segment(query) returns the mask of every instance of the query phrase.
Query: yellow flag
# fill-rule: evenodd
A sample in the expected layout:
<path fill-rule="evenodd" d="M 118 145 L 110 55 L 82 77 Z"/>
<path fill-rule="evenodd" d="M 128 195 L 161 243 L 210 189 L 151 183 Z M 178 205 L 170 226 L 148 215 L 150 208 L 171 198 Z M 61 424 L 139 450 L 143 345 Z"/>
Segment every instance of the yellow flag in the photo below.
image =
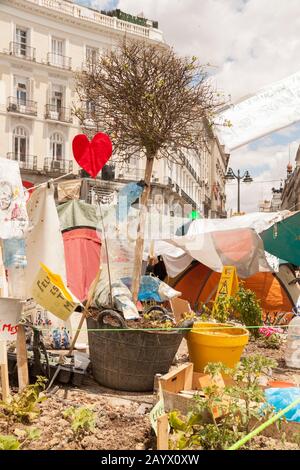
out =
<path fill-rule="evenodd" d="M 32 296 L 37 303 L 50 312 L 59 318 L 65 321 L 68 319 L 71 314 L 80 303 L 70 292 L 65 286 L 60 275 L 54 273 L 47 267 L 41 263 L 41 268 L 34 282 L 31 290 Z"/>

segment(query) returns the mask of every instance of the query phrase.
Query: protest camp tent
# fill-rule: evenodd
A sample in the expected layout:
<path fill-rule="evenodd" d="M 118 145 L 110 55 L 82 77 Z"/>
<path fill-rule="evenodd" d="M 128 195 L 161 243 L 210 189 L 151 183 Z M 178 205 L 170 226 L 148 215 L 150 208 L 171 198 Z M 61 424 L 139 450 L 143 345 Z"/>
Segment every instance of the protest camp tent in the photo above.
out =
<path fill-rule="evenodd" d="M 288 264 L 284 264 L 280 266 L 278 273 L 266 272 L 259 272 L 243 280 L 246 288 L 251 289 L 257 296 L 260 301 L 262 307 L 265 312 L 291 312 L 293 307 L 296 305 L 300 292 L 298 284 L 294 282 L 295 278 L 292 266 Z M 169 280 L 169 284 L 174 288 L 182 293 L 181 297 L 189 301 L 192 307 L 197 310 L 202 303 L 206 303 L 214 299 L 221 274 L 214 271 L 200 262 L 193 261 L 185 271 L 173 279 Z"/>
<path fill-rule="evenodd" d="M 292 213 L 287 217 L 274 223 L 271 227 L 263 231 L 260 235 L 263 241 L 266 250 L 270 253 L 279 258 L 286 260 L 295 265 L 300 266 L 300 252 L 299 248 L 300 234 L 300 211 L 296 211 L 298 212 Z"/>
<path fill-rule="evenodd" d="M 80 301 L 84 301 L 87 297 L 89 287 L 96 276 L 99 269 L 100 257 L 101 241 L 97 232 L 98 219 L 95 207 L 82 201 L 73 200 L 60 205 L 57 207 L 64 244 L 66 267 L 67 280 L 68 286 L 71 291 Z"/>

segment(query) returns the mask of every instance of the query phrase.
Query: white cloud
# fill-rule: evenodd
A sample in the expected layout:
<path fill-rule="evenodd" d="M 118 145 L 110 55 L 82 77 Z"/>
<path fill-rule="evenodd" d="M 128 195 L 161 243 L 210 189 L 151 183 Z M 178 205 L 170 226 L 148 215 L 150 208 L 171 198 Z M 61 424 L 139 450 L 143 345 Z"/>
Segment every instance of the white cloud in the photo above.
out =
<path fill-rule="evenodd" d="M 151 0 L 118 0 L 118 7 L 133 14 L 143 11 L 147 17 L 158 20 L 167 40 L 181 54 L 197 55 L 204 63 L 209 62 L 218 66 L 217 81 L 219 87 L 236 99 L 253 92 L 269 83 L 280 79 L 300 69 L 300 57 L 299 53 L 300 43 L 299 31 L 300 27 L 299 0 L 290 0 L 286 2 L 279 0 L 220 0 Z"/>

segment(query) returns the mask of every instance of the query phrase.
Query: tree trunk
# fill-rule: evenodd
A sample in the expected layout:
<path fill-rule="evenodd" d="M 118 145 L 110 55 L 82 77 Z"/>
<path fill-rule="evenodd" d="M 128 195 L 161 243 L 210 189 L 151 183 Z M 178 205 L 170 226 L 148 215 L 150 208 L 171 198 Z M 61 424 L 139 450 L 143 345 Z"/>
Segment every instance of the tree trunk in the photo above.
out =
<path fill-rule="evenodd" d="M 140 283 L 142 264 L 144 245 L 144 237 L 145 225 L 147 210 L 147 205 L 150 193 L 151 185 L 151 179 L 155 155 L 147 156 L 144 180 L 145 184 L 144 190 L 141 197 L 141 204 L 138 227 L 137 230 L 137 237 L 135 249 L 134 264 L 132 282 L 132 290 L 133 302 L 136 303 L 138 299 L 138 295 Z"/>

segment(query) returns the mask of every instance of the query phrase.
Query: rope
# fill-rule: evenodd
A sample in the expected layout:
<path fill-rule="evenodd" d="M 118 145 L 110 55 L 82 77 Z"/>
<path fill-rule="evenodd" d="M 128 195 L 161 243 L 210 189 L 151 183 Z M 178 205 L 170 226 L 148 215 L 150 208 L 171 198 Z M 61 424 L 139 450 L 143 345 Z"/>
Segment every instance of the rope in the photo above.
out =
<path fill-rule="evenodd" d="M 300 397 L 299 397 L 295 400 L 289 405 L 262 424 L 257 428 L 241 439 L 229 448 L 225 450 L 237 450 L 247 442 L 275 422 L 285 414 L 293 408 L 300 403 Z"/>
<path fill-rule="evenodd" d="M 99 331 L 104 332 L 108 332 L 115 331 L 113 332 L 144 331 L 188 331 L 193 330 L 194 332 L 201 331 L 206 331 L 202 328 L 190 327 L 168 327 L 146 328 L 123 328 L 113 327 L 111 328 L 102 328 L 84 329 L 84 331 L 92 331 L 94 332 Z M 207 330 L 212 328 L 215 330 L 219 329 L 224 330 L 224 329 L 228 330 L 232 328 L 237 328 L 252 329 L 263 328 L 263 327 L 267 328 L 269 326 L 262 325 L 258 326 L 230 325 L 228 326 L 216 326 L 208 327 Z M 292 328 L 299 327 L 296 325 L 278 325 L 280 326 L 272 327 L 273 328 L 285 328 L 289 327 Z M 49 329 L 41 328 L 40 331 L 49 331 Z"/>
<path fill-rule="evenodd" d="M 67 177 L 68 176 L 73 175 L 73 172 L 69 172 L 69 173 L 60 176 L 54 179 L 50 179 L 50 180 L 44 182 L 30 188 L 27 189 L 32 190 L 33 190 L 38 188 L 49 183 L 51 183 Z"/>

